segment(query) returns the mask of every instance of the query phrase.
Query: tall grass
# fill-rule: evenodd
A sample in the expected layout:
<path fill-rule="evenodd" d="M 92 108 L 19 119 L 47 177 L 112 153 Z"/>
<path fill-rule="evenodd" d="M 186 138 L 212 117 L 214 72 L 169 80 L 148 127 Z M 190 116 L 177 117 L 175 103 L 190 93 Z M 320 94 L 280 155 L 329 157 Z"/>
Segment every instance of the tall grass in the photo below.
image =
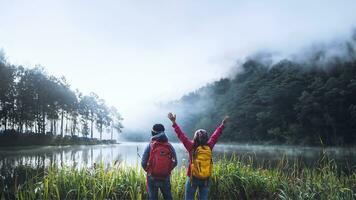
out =
<path fill-rule="evenodd" d="M 335 163 L 326 159 L 321 159 L 320 164 L 314 168 L 300 167 L 297 162 L 291 163 L 282 159 L 276 167 L 253 166 L 253 159 L 248 163 L 243 163 L 234 155 L 231 159 L 223 158 L 215 163 L 211 182 L 209 198 L 214 199 L 298 199 L 356 199 L 356 173 L 346 174 L 339 171 Z M 105 167 L 102 163 L 91 168 L 83 167 L 79 169 L 72 167 L 65 166 L 61 167 L 56 166 L 52 166 L 40 173 L 29 173 L 24 184 L 20 184 L 13 189 L 14 197 L 18 199 L 114 199 L 147 199 L 145 172 L 139 166 L 133 167 L 125 166 L 124 164 L 111 167 Z M 186 180 L 185 168 L 183 167 L 174 170 L 171 177 L 172 193 L 174 199 L 183 199 L 184 195 L 184 184 Z M 2 198 L 6 197 L 3 191 Z"/>

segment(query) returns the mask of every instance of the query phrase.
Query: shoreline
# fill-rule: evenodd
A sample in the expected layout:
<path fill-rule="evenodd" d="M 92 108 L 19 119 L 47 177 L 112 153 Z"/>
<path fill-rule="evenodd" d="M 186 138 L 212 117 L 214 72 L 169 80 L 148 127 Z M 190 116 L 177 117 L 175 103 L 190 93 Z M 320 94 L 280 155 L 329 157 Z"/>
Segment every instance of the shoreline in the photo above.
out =
<path fill-rule="evenodd" d="M 220 146 L 236 146 L 250 148 L 274 148 L 272 147 L 281 148 L 288 148 L 297 149 L 301 148 L 306 149 L 313 149 L 311 150 L 320 149 L 330 150 L 335 149 L 344 149 L 355 150 L 356 152 L 356 147 L 355 145 L 351 146 L 322 146 L 304 145 L 282 144 L 274 144 L 252 143 L 248 143 L 228 142 L 221 142 L 215 145 Z M 150 142 L 148 141 L 123 141 L 117 142 L 119 141 L 114 140 L 114 142 L 107 142 L 111 140 L 104 140 L 104 142 L 100 143 L 100 141 L 101 140 L 97 140 L 99 143 L 90 143 L 64 144 L 66 143 L 60 144 L 41 144 L 35 145 L 31 144 L 21 145 L 11 145 L 1 146 L 0 144 L 0 150 L 13 149 L 17 148 L 26 149 L 45 147 L 64 147 L 85 146 L 105 145 L 128 144 L 146 144 Z M 181 142 L 174 141 L 169 143 L 176 145 L 181 145 Z"/>

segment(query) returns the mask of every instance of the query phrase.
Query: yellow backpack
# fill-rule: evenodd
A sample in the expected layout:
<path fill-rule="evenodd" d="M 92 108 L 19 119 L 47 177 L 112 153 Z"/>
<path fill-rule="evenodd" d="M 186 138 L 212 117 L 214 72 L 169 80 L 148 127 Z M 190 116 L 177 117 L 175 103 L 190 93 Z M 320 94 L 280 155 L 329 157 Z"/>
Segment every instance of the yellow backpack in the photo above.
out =
<path fill-rule="evenodd" d="M 200 179 L 206 179 L 210 177 L 212 173 L 213 164 L 212 157 L 212 152 L 209 146 L 205 145 L 203 146 L 198 146 L 193 154 L 193 158 L 191 165 L 191 175 Z"/>

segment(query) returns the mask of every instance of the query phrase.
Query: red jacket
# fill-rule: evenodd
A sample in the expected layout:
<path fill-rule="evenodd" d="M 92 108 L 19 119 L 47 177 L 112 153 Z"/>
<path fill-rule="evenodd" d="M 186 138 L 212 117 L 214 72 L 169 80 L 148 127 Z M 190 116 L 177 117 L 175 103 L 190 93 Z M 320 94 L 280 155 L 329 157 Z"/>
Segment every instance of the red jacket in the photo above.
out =
<path fill-rule="evenodd" d="M 174 123 L 172 126 L 174 129 L 176 134 L 179 139 L 183 144 L 186 149 L 189 153 L 189 165 L 187 170 L 187 174 L 189 177 L 191 172 L 190 165 L 191 167 L 192 157 L 193 141 L 188 138 L 185 133 L 184 134 L 178 125 L 179 124 Z M 213 149 L 213 148 L 217 142 L 218 139 L 221 134 L 224 127 L 224 126 L 222 123 L 214 132 L 208 141 L 207 144 L 211 149 L 212 151 Z"/>

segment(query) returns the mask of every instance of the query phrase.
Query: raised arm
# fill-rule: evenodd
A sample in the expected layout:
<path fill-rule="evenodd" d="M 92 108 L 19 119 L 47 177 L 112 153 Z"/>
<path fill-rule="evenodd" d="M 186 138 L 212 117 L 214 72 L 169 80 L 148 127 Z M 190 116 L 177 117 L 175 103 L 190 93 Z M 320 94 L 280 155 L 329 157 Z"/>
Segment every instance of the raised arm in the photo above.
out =
<path fill-rule="evenodd" d="M 176 122 L 176 115 L 173 115 L 171 112 L 170 114 L 169 112 L 168 117 L 171 121 L 173 125 L 171 126 L 173 127 L 176 134 L 178 138 L 183 144 L 188 151 L 190 151 L 191 150 L 193 146 L 193 142 L 189 140 L 189 139 L 186 135 L 180 128 Z"/>
<path fill-rule="evenodd" d="M 220 136 L 229 117 L 227 116 L 225 116 L 221 124 L 220 125 L 214 132 L 210 138 L 207 143 L 210 147 L 212 150 L 213 148 L 217 142 L 219 137 L 220 137 Z"/>

